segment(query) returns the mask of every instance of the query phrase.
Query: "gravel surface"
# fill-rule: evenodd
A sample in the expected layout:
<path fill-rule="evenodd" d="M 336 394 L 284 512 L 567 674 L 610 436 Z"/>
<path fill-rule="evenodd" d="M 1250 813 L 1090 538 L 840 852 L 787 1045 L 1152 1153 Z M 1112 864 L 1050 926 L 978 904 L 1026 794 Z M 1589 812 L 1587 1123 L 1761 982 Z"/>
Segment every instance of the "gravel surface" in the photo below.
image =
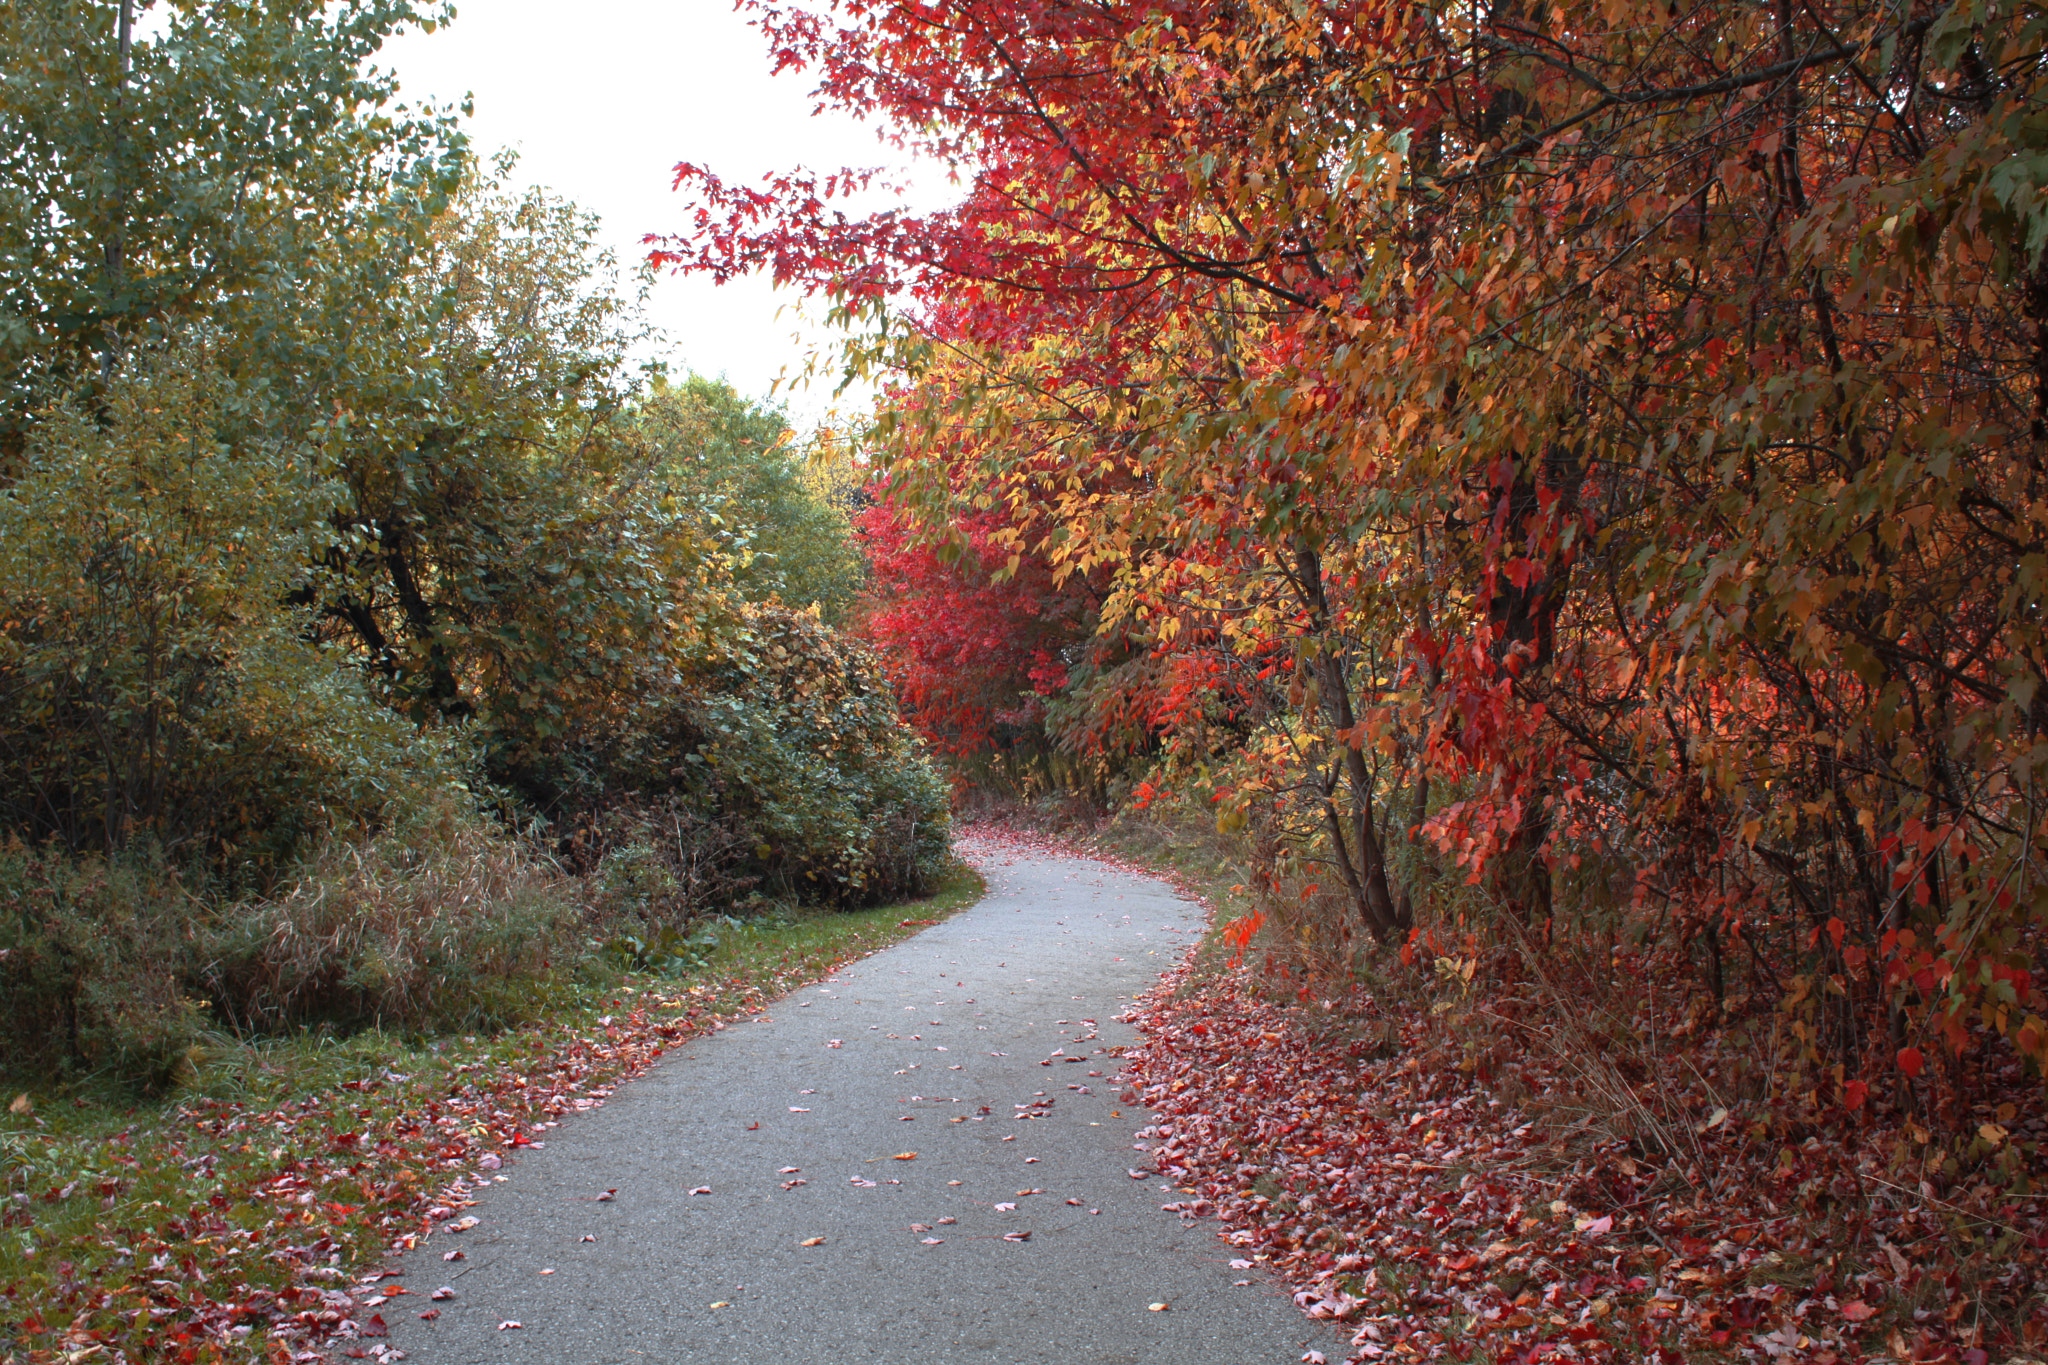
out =
<path fill-rule="evenodd" d="M 611 1365 L 627 1362 L 1024 1362 L 1225 1365 L 1299 1361 L 1310 1346 L 1342 1358 L 1341 1337 L 1301 1315 L 1275 1280 L 1237 1268 L 1213 1221 L 1187 1223 L 1159 1206 L 1181 1197 L 1157 1173 L 1137 1131 L 1149 1115 L 1119 1099 L 1119 1049 L 1137 1036 L 1115 1018 L 1201 933 L 1200 909 L 1163 884 L 1093 862 L 965 841 L 960 849 L 989 879 L 989 896 L 971 909 L 721 1032 L 686 1043 L 599 1109 L 571 1117 L 504 1170 L 474 1209 L 476 1228 L 428 1240 L 404 1267 L 410 1295 L 384 1305 L 391 1339 L 417 1365 L 493 1362 Z M 437 1283 L 455 1290 L 433 1322 L 418 1319 Z"/>

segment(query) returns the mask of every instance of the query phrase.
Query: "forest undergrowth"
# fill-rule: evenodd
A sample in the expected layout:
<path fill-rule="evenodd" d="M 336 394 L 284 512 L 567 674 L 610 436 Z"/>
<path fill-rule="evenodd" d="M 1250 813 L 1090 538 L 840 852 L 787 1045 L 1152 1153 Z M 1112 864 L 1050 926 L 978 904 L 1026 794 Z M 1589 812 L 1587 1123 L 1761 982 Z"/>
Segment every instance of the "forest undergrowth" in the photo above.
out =
<path fill-rule="evenodd" d="M 2044 1134 L 2031 1081 L 2017 1074 L 1982 1079 L 1983 1120 L 1965 1141 L 1944 1143 L 1909 1116 L 1822 1108 L 1764 1079 L 1777 1000 L 1713 1014 L 1670 956 L 1645 952 L 1610 973 L 1574 973 L 1568 953 L 1547 976 L 1512 975 L 1513 957 L 1427 928 L 1407 947 L 1344 963 L 1270 921 L 1254 933 L 1241 848 L 1195 821 L 1149 811 L 1098 824 L 1072 801 L 1057 810 L 989 810 L 1019 837 L 1161 875 L 1211 905 L 1216 923 L 1203 945 L 1130 1011 L 1147 1040 L 1131 1053 L 1126 1098 L 1155 1111 L 1144 1136 L 1185 1197 L 1163 1206 L 1193 1223 L 1216 1219 L 1242 1270 L 1263 1266 L 1284 1278 L 1305 1313 L 1353 1327 L 1353 1360 L 1545 1361 L 2024 1362 L 2048 1352 L 2048 1307 L 2038 1289 L 2048 1216 L 2035 1192 Z M 1633 979 L 1644 989 L 1626 999 L 1601 982 Z"/>

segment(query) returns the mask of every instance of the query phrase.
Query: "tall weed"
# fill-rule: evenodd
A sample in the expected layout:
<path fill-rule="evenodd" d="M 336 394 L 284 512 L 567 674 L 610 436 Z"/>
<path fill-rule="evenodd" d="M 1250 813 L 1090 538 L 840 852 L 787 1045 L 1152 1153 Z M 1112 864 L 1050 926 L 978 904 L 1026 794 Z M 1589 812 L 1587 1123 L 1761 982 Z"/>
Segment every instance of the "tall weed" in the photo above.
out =
<path fill-rule="evenodd" d="M 309 862 L 301 878 L 281 895 L 237 906 L 223 930 L 207 978 L 228 1019 L 241 1030 L 270 1031 L 311 1025 L 376 1026 L 412 1031 L 493 1026 L 521 1020 L 533 1009 L 531 984 L 568 969 L 580 958 L 579 913 L 569 880 L 518 838 L 450 805 L 362 842 L 331 839 Z"/>

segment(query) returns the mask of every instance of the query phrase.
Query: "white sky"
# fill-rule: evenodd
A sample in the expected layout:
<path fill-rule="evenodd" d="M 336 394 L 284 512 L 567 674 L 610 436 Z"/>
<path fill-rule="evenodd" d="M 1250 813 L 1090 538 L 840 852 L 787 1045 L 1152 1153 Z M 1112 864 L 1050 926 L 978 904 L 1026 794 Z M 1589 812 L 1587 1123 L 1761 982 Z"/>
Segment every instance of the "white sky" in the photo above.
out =
<path fill-rule="evenodd" d="M 434 34 L 409 33 L 388 44 L 375 63 L 401 79 L 401 100 L 475 101 L 468 132 L 483 159 L 508 145 L 522 153 L 514 179 L 551 188 L 602 216 L 606 238 L 628 270 L 644 257 L 643 234 L 686 229 L 681 199 L 670 190 L 673 166 L 682 160 L 702 164 L 731 184 L 802 166 L 825 172 L 844 166 L 899 165 L 899 153 L 877 141 L 873 127 L 839 114 L 812 118 L 814 76 L 800 72 L 773 77 L 766 43 L 725 0 L 460 0 L 457 20 Z M 718 287 L 696 277 L 665 276 L 654 285 L 650 319 L 670 337 L 669 368 L 726 377 L 743 395 L 764 398 L 778 377 L 797 378 L 806 349 L 836 334 L 821 324 L 826 308 L 754 277 Z M 829 383 L 791 392 L 787 383 L 777 394 L 801 426 L 821 419 L 831 402 Z M 925 172 L 919 194 L 946 193 L 941 173 Z M 854 396 L 841 404 L 858 409 L 866 400 Z"/>

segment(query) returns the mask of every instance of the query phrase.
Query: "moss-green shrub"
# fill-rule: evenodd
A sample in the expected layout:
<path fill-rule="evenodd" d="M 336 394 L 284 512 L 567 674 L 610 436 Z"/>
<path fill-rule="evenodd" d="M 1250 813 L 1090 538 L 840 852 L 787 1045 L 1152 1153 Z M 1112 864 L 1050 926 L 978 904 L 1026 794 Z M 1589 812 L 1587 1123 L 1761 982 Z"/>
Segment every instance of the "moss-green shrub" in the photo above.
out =
<path fill-rule="evenodd" d="M 188 989 L 188 974 L 197 960 L 201 927 L 194 913 L 197 903 L 163 859 L 134 852 L 118 858 L 29 849 L 17 843 L 0 849 L 0 1012 L 9 1024 L 0 1034 L 0 1068 L 12 1073 L 82 1069 L 107 1074 L 152 1091 L 168 1084 L 205 1024 L 203 1004 Z"/>
<path fill-rule="evenodd" d="M 733 649 L 702 685 L 682 701 L 682 711 L 702 741 L 683 758 L 692 784 L 722 813 L 747 818 L 762 840 L 755 852 L 767 876 L 802 899 L 853 904 L 927 892 L 936 884 L 951 846 L 949 795 L 917 736 L 901 718 L 891 689 L 867 649 L 806 613 L 771 605 L 749 609 Z"/>

